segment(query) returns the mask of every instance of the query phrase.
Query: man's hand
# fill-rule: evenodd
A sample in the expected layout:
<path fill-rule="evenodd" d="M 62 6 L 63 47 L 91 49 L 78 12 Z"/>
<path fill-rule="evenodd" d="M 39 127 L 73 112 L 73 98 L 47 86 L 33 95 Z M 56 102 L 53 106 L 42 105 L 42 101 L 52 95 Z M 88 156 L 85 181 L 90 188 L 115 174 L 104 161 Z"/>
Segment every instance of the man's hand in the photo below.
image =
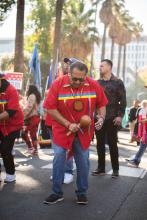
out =
<path fill-rule="evenodd" d="M 113 120 L 114 124 L 114 125 L 119 126 L 121 126 L 122 122 L 122 118 L 118 116 L 119 117 L 117 117 Z"/>
<path fill-rule="evenodd" d="M 96 118 L 97 116 L 97 123 L 96 121 L 95 126 L 96 130 L 100 130 L 102 127 L 104 122 L 104 118 L 100 116 L 97 115 Z"/>
<path fill-rule="evenodd" d="M 75 133 L 80 129 L 80 124 L 72 123 L 68 126 L 70 127 L 68 128 L 70 132 Z"/>

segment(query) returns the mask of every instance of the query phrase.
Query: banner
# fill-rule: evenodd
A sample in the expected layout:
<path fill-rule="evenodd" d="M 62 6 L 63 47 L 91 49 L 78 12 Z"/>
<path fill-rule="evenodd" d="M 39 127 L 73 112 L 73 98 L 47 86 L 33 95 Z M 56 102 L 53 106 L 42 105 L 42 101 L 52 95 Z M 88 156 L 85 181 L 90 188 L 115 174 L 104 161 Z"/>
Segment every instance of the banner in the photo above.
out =
<path fill-rule="evenodd" d="M 17 90 L 21 90 L 22 88 L 23 74 L 24 73 L 14 72 L 12 73 L 5 73 L 5 79 L 9 81 Z"/>

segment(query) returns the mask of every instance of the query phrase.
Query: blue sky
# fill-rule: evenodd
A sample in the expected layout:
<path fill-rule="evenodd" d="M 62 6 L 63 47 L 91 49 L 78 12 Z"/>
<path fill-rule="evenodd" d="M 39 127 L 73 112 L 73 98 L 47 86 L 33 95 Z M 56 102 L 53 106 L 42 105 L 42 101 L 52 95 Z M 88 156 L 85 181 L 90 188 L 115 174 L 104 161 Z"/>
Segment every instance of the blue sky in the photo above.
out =
<path fill-rule="evenodd" d="M 144 33 L 146 36 L 147 34 L 147 24 L 146 20 L 147 8 L 147 0 L 126 0 L 126 9 L 128 9 L 130 13 L 130 15 L 134 17 L 135 21 L 139 21 L 142 25 L 143 23 Z M 16 17 L 16 7 L 10 12 L 8 17 L 5 21 L 4 23 L 0 28 L 0 38 L 14 38 L 15 36 Z M 99 31 L 101 35 L 102 33 L 102 26 L 101 24 L 97 24 L 99 25 Z M 26 15 L 28 12 L 28 10 L 25 11 L 27 11 Z"/>

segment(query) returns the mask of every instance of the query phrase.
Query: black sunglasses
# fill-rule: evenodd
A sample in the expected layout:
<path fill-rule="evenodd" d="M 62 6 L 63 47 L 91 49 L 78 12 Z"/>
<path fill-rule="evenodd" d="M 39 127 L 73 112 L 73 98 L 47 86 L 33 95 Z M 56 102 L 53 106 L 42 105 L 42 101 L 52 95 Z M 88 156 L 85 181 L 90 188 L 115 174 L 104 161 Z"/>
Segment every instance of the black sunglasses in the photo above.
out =
<path fill-rule="evenodd" d="M 84 82 L 86 80 L 84 78 L 80 78 L 74 77 L 71 76 L 71 77 L 73 81 L 77 81 Z"/>

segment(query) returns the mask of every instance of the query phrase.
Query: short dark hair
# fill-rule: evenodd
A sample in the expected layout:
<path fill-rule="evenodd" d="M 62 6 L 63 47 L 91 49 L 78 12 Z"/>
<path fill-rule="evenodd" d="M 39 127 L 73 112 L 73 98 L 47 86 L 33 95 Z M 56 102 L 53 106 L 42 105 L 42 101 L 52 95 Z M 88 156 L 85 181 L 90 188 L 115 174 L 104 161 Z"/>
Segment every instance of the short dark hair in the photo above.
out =
<path fill-rule="evenodd" d="M 100 61 L 103 62 L 107 62 L 107 65 L 108 63 L 111 67 L 112 69 L 113 65 L 113 62 L 111 60 L 107 59 L 104 59 Z"/>
<path fill-rule="evenodd" d="M 37 104 L 40 104 L 41 100 L 41 94 L 37 87 L 35 85 L 31 84 L 30 83 L 28 90 L 27 89 L 27 94 L 26 94 L 28 98 L 31 94 L 34 94 L 36 96 Z"/>
<path fill-rule="evenodd" d="M 81 71 L 85 71 L 86 75 L 88 71 L 88 69 L 87 65 L 82 62 L 76 61 L 78 62 L 74 62 L 74 63 L 70 65 L 70 71 L 72 72 L 73 69 L 76 68 Z"/>

